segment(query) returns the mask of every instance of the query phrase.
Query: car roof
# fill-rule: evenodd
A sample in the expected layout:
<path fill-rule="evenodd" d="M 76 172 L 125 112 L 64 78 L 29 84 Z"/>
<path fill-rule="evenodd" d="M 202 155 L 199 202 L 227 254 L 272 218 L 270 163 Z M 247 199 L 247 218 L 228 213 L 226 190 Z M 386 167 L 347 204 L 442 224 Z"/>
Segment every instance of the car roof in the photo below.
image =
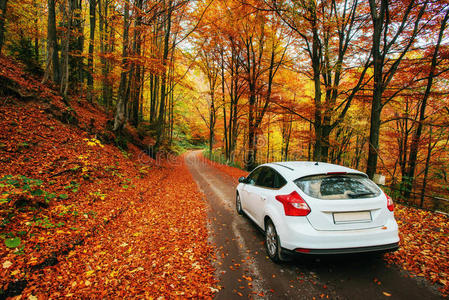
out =
<path fill-rule="evenodd" d="M 340 173 L 342 172 L 355 174 L 359 174 L 363 176 L 367 176 L 365 173 L 346 167 L 334 164 L 326 163 L 322 162 L 300 161 L 285 161 L 281 162 L 277 162 L 267 163 L 260 166 L 267 166 L 271 167 L 277 171 L 287 179 L 292 180 L 307 176 L 315 175 L 319 175 L 331 173 Z"/>

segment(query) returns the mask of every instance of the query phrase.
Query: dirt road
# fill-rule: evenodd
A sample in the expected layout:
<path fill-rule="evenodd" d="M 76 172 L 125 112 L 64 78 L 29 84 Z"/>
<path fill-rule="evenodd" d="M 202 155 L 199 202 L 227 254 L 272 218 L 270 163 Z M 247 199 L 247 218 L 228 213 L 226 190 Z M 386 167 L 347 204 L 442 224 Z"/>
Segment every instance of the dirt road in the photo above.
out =
<path fill-rule="evenodd" d="M 248 218 L 238 215 L 235 210 L 235 183 L 230 178 L 211 166 L 201 158 L 200 152 L 194 151 L 185 156 L 188 167 L 199 187 L 204 193 L 210 206 L 209 213 L 211 242 L 215 243 L 217 248 L 215 265 L 222 288 L 215 299 L 234 299 L 251 297 L 257 299 L 311 299 L 315 298 L 342 299 L 440 299 L 438 292 L 433 288 L 408 276 L 404 272 L 393 266 L 388 266 L 383 259 L 372 255 L 354 255 L 323 257 L 308 257 L 296 259 L 289 263 L 275 264 L 269 260 L 266 254 L 264 244 L 264 235 Z"/>

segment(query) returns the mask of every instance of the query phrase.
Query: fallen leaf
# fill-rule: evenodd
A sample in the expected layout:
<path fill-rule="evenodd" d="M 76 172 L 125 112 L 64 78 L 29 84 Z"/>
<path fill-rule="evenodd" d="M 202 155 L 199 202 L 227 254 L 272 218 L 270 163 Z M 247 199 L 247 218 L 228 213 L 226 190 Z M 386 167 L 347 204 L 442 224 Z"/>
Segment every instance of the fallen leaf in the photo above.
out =
<path fill-rule="evenodd" d="M 3 264 L 3 268 L 6 269 L 12 266 L 12 263 L 9 261 L 5 261 Z"/>

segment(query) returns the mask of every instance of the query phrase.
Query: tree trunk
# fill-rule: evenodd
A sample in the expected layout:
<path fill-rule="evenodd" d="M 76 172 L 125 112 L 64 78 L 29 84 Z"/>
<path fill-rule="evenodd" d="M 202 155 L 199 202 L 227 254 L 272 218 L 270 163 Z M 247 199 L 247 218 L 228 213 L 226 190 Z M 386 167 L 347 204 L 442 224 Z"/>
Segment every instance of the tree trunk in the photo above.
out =
<path fill-rule="evenodd" d="M 307 156 L 308 154 L 307 159 L 309 161 L 311 161 L 312 156 L 311 151 L 312 153 L 312 123 L 309 123 L 309 138 L 308 149 Z"/>
<path fill-rule="evenodd" d="M 48 38 L 47 38 L 49 45 L 49 51 L 52 55 L 51 61 L 53 70 L 53 80 L 56 84 L 60 84 L 61 79 L 59 59 L 59 52 L 57 40 L 56 23 L 55 4 L 55 0 L 48 0 L 48 28 L 47 32 Z"/>
<path fill-rule="evenodd" d="M 313 161 L 322 161 L 322 129 L 323 129 L 321 125 L 322 121 L 321 104 L 321 70 L 321 62 L 319 52 L 319 45 L 320 43 L 317 28 L 316 11 L 315 7 L 314 11 L 312 23 L 313 32 L 312 51 L 312 62 L 313 74 L 314 88 L 315 96 L 314 94 L 315 112 L 314 119 L 315 141 L 313 156 Z"/>
<path fill-rule="evenodd" d="M 69 86 L 69 82 L 70 64 L 69 65 L 70 55 L 69 55 L 71 44 L 72 37 L 71 30 L 72 32 L 73 4 L 73 0 L 68 0 L 61 4 L 61 8 L 63 12 L 64 19 L 65 33 L 64 39 L 61 40 L 61 44 L 63 44 L 61 51 L 61 74 L 60 93 L 67 96 Z M 68 1 L 68 7 L 65 6 Z"/>
<path fill-rule="evenodd" d="M 229 154 L 228 133 L 228 129 L 226 111 L 225 90 L 224 66 L 224 52 L 223 47 L 220 52 L 221 62 L 221 81 L 222 97 L 223 113 L 223 117 L 224 137 L 224 142 L 225 150 L 224 148 L 225 158 L 228 163 L 229 161 Z"/>
<path fill-rule="evenodd" d="M 37 62 L 41 61 L 40 60 L 39 55 L 39 38 L 37 33 L 39 32 L 39 27 L 38 20 L 39 22 L 38 16 L 35 16 L 34 21 L 34 27 L 36 34 L 35 38 L 34 39 L 34 54 Z M 38 6 L 37 5 L 36 0 L 33 0 L 33 8 L 37 10 L 36 11 L 38 10 Z M 0 53 L 1 51 L 1 45 L 0 47 Z"/>
<path fill-rule="evenodd" d="M 90 26 L 89 44 L 88 53 L 88 65 L 87 82 L 88 90 L 87 97 L 89 102 L 92 102 L 93 97 L 94 83 L 93 75 L 94 73 L 93 64 L 94 44 L 95 38 L 96 16 L 96 10 L 97 0 L 89 0 L 89 4 Z"/>
<path fill-rule="evenodd" d="M 209 125 L 209 158 L 211 158 L 213 149 L 214 139 L 215 118 L 215 109 L 214 96 L 211 92 L 211 104 L 210 108 Z"/>
<path fill-rule="evenodd" d="M 368 158 L 367 165 L 367 169 L 366 174 L 372 179 L 373 178 L 377 168 L 377 163 L 379 147 L 379 133 L 381 121 L 380 117 L 381 113 L 381 99 L 382 93 L 378 90 L 375 89 L 372 102 L 371 113 L 369 144 Z M 374 75 L 375 79 L 377 74 L 375 67 Z"/>
<path fill-rule="evenodd" d="M 156 132 L 156 140 L 154 152 L 158 151 L 162 141 L 165 124 L 165 112 L 166 106 L 165 102 L 166 98 L 166 90 L 167 60 L 169 52 L 169 42 L 171 31 L 172 0 L 169 0 L 168 4 L 166 20 L 166 24 L 164 40 L 164 48 L 162 61 L 163 69 L 161 79 L 160 99 L 157 129 Z"/>
<path fill-rule="evenodd" d="M 403 130 L 403 138 L 401 139 L 399 155 L 399 162 L 401 173 L 403 179 L 406 175 L 406 169 L 408 145 L 409 132 L 408 125 L 408 118 L 404 118 L 406 119 L 400 122 L 403 122 L 402 128 L 403 127 L 402 132 Z M 407 97 L 406 102 L 406 107 L 405 111 L 407 117 L 409 113 L 409 102 Z"/>
<path fill-rule="evenodd" d="M 283 130 L 282 139 L 283 139 L 282 143 L 281 160 L 285 161 L 288 160 L 288 154 L 290 141 L 292 129 L 292 114 L 287 117 L 284 116 L 283 125 L 282 123 Z"/>
<path fill-rule="evenodd" d="M 231 67 L 231 79 L 230 98 L 229 123 L 228 121 L 229 126 L 228 133 L 229 153 L 229 157 L 233 162 L 235 158 L 235 149 L 237 140 L 238 130 L 238 105 L 237 107 L 239 99 L 238 92 L 239 67 L 237 58 L 235 56 L 234 49 L 232 50 Z"/>
<path fill-rule="evenodd" d="M 106 71 L 105 75 L 106 83 L 106 98 L 108 101 L 111 111 L 114 104 L 113 101 L 114 88 L 115 82 L 108 77 L 113 68 L 112 63 L 108 60 L 106 60 Z M 108 40 L 107 53 L 110 54 L 115 52 L 115 35 L 116 31 L 108 25 L 109 29 L 109 35 Z M 110 6 L 111 14 L 112 14 L 114 8 Z"/>
<path fill-rule="evenodd" d="M 380 45 L 381 47 L 381 38 L 384 16 L 388 5 L 387 0 L 381 0 L 380 5 L 381 6 L 379 11 L 377 11 L 377 7 L 374 0 L 370 0 L 371 14 L 373 24 L 372 49 L 374 72 L 374 87 L 371 111 L 371 118 L 369 142 L 369 148 L 366 174 L 372 179 L 376 171 L 379 148 L 379 141 L 380 117 L 382 106 L 382 96 L 384 87 L 383 84 L 383 72 L 384 58 L 381 54 Z"/>
<path fill-rule="evenodd" d="M 132 86 L 131 95 L 131 107 L 130 116 L 131 124 L 137 127 L 139 122 L 139 101 L 140 97 L 141 67 L 138 61 L 132 65 L 132 79 L 131 88 Z M 136 57 L 140 57 L 141 53 L 141 27 L 140 29 L 142 18 L 142 10 L 143 0 L 135 0 L 134 4 L 135 6 L 134 14 L 136 15 L 135 20 L 135 26 L 133 46 L 133 55 Z"/>
<path fill-rule="evenodd" d="M 270 146 L 270 124 L 271 120 L 272 119 L 268 118 L 267 127 L 267 145 L 266 158 L 266 162 L 270 161 L 269 160 Z"/>
<path fill-rule="evenodd" d="M 126 111 L 128 88 L 127 84 L 128 64 L 128 58 L 129 36 L 129 1 L 126 0 L 124 7 L 124 16 L 123 39 L 122 64 L 122 69 L 121 73 L 120 84 L 118 94 L 118 101 L 115 114 L 114 125 L 113 130 L 120 133 L 126 121 Z"/>
<path fill-rule="evenodd" d="M 429 131 L 429 139 L 427 153 L 426 161 L 425 166 L 424 175 L 421 193 L 420 202 L 420 207 L 422 208 L 424 204 L 424 200 L 427 182 L 428 174 L 430 163 L 431 154 L 432 150 L 432 126 L 430 126 Z"/>
<path fill-rule="evenodd" d="M 175 83 L 174 82 L 174 75 L 175 69 L 174 64 L 175 60 L 174 51 L 172 51 L 170 56 L 170 60 L 168 74 L 169 74 L 168 85 L 169 92 L 168 95 L 168 99 L 169 104 L 168 109 L 169 109 L 168 116 L 168 125 L 169 145 L 171 146 L 173 139 L 174 114 L 174 93 L 173 91 Z M 176 45 L 176 32 L 175 34 L 172 43 L 172 49 L 174 49 Z"/>
<path fill-rule="evenodd" d="M 83 28 L 83 22 L 81 19 L 81 12 L 82 8 L 81 4 L 81 0 L 68 0 L 69 6 L 67 25 L 66 23 L 68 49 L 65 49 L 69 61 L 65 62 L 65 76 L 64 83 L 66 87 L 64 89 L 64 94 L 67 94 L 69 88 L 78 91 L 83 80 L 84 71 L 83 64 L 83 57 L 82 57 L 84 41 Z"/>
<path fill-rule="evenodd" d="M 149 81 L 150 85 L 150 114 L 149 119 L 150 123 L 153 123 L 155 107 L 154 87 L 155 86 L 154 81 L 155 81 L 154 76 L 155 78 L 154 74 L 150 73 Z"/>
<path fill-rule="evenodd" d="M 7 5 L 7 1 L 9 0 L 0 0 L 0 54 L 1 52 L 4 44 L 5 28 L 6 13 Z"/>
<path fill-rule="evenodd" d="M 108 92 L 109 87 L 108 80 L 108 60 L 104 57 L 107 53 L 109 48 L 108 43 L 108 38 L 110 41 L 110 36 L 108 36 L 108 24 L 107 20 L 108 16 L 108 4 L 107 0 L 98 0 L 99 20 L 100 47 L 101 56 L 100 59 L 101 64 L 102 84 L 102 100 L 108 113 L 111 108 L 112 103 Z M 110 33 L 112 34 L 113 29 Z"/>
<path fill-rule="evenodd" d="M 83 26 L 84 22 L 81 15 L 82 9 L 82 0 L 74 0 L 73 23 L 73 28 L 76 35 L 74 41 L 74 51 L 76 55 L 72 56 L 72 60 L 75 68 L 73 71 L 75 80 L 71 80 L 70 83 L 74 85 L 72 87 L 79 91 L 82 87 L 81 85 L 84 81 L 84 64 L 83 60 L 84 38 L 84 33 Z"/>
<path fill-rule="evenodd" d="M 284 156 L 283 160 L 287 161 L 289 157 L 289 148 L 291 135 L 292 129 L 292 123 L 290 120 L 289 125 L 289 127 L 286 139 L 284 154 Z"/>
<path fill-rule="evenodd" d="M 251 94 L 250 97 L 249 102 L 248 123 L 248 150 L 245 162 L 245 167 L 247 171 L 252 171 L 255 167 L 256 166 L 255 159 L 255 129 L 253 125 L 254 121 L 254 111 L 255 95 Z M 250 88 L 250 92 L 252 90 L 251 86 Z"/>

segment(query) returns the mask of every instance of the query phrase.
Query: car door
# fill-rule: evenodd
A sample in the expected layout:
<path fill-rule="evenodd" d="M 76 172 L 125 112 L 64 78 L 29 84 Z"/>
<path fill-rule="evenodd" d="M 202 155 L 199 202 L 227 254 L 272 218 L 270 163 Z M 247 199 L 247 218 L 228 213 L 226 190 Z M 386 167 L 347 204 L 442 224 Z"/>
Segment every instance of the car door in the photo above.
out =
<path fill-rule="evenodd" d="M 251 205 L 251 198 L 253 195 L 254 188 L 257 180 L 263 169 L 262 167 L 259 167 L 252 172 L 247 176 L 246 181 L 241 191 L 241 195 L 240 196 L 241 200 L 242 208 L 248 215 L 252 216 Z"/>
<path fill-rule="evenodd" d="M 247 194 L 246 198 L 247 210 L 246 210 L 248 215 L 254 222 L 258 223 L 255 215 L 260 191 L 260 186 L 259 188 L 258 184 L 266 171 L 267 167 L 263 166 L 258 168 L 253 172 L 255 172 L 255 176 L 251 178 L 255 179 L 255 181 L 254 182 L 250 182 L 245 186 L 245 190 Z"/>
<path fill-rule="evenodd" d="M 258 178 L 256 185 L 257 189 L 253 195 L 254 217 L 259 225 L 263 226 L 264 219 L 265 215 L 265 208 L 269 199 L 273 199 L 278 194 L 278 190 L 286 184 L 286 180 L 275 170 L 270 167 L 266 167 L 266 169 Z"/>

